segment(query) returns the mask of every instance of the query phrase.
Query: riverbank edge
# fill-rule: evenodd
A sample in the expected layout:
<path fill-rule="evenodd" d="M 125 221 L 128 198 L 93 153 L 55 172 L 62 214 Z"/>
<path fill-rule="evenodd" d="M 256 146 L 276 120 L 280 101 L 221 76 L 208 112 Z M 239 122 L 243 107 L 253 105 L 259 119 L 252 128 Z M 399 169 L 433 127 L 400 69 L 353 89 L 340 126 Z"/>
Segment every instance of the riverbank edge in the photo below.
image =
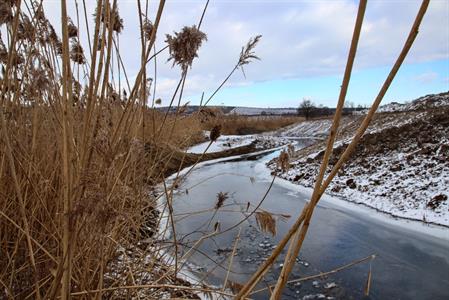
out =
<path fill-rule="evenodd" d="M 420 233 L 434 238 L 438 238 L 442 240 L 449 241 L 449 226 L 431 222 L 425 223 L 421 220 L 395 215 L 394 213 L 380 210 L 363 202 L 358 202 L 342 197 L 325 193 L 322 197 L 319 205 L 328 204 L 335 206 L 341 209 L 348 209 L 362 213 L 362 214 L 385 224 L 393 225 L 416 233 Z M 310 198 L 313 192 L 313 188 L 292 182 L 286 179 L 277 176 L 275 183 L 287 188 L 292 191 L 307 194 Z M 269 173 L 268 171 L 269 176 L 273 176 Z"/>

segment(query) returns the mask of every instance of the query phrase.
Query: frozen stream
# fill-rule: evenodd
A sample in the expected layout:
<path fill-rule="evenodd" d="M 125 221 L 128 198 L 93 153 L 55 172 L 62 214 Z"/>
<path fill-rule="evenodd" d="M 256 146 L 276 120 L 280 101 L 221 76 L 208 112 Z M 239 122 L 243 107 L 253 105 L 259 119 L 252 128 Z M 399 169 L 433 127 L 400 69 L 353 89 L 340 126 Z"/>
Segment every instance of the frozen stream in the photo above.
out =
<path fill-rule="evenodd" d="M 407 224 L 399 226 L 395 224 L 403 221 L 384 220 L 374 211 L 363 213 L 345 206 L 334 204 L 335 201 L 323 201 L 315 211 L 308 234 L 294 269 L 289 279 L 325 272 L 372 254 L 378 255 L 372 263 L 372 280 L 369 298 L 362 298 L 369 269 L 369 262 L 362 263 L 332 275 L 296 284 L 290 284 L 285 288 L 283 299 L 445 299 L 449 299 L 449 247 L 448 230 L 442 228 L 443 236 L 436 237 L 408 229 Z M 254 206 L 258 204 L 270 185 L 271 177 L 264 163 L 279 153 L 275 153 L 267 156 L 208 164 L 198 167 L 182 184 L 174 199 L 177 238 L 185 245 L 184 252 L 203 235 L 212 231 L 215 223 L 219 220 L 221 230 L 229 228 L 243 218 L 248 201 Z M 260 263 L 271 253 L 272 249 L 294 222 L 304 204 L 310 197 L 310 191 L 301 188 L 293 189 L 280 179 L 276 180 L 261 208 L 272 213 L 292 215 L 286 220 L 277 219 L 277 233 L 275 237 L 259 231 L 253 216 L 241 225 L 241 236 L 229 278 L 232 282 L 243 283 L 257 268 Z M 223 283 L 229 261 L 228 257 L 238 231 L 237 227 L 233 230 L 204 241 L 189 261 L 198 267 L 195 274 L 199 277 L 206 276 L 207 283 L 219 285 Z M 258 288 L 274 283 L 280 271 L 280 260 L 265 278 L 265 283 L 261 283 Z M 213 209 L 219 192 L 227 192 L 230 197 L 224 201 L 224 206 L 215 213 Z M 252 295 L 253 299 L 266 299 L 268 294 L 262 292 Z M 425 225 L 415 223 L 412 227 L 420 227 L 420 231 L 427 231 Z M 205 211 L 209 211 L 185 216 L 187 212 Z M 221 262 L 222 266 L 217 267 L 217 262 Z"/>

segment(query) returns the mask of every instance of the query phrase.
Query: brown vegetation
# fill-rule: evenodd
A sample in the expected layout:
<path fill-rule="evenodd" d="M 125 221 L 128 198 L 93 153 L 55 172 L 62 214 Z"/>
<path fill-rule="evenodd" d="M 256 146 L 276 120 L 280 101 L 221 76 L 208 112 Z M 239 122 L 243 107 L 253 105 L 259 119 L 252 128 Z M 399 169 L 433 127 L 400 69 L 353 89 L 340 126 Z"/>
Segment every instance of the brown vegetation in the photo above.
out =
<path fill-rule="evenodd" d="M 0 186 L 0 298 L 67 299 L 74 296 L 81 298 L 123 298 L 141 296 L 156 298 L 168 293 L 176 297 L 195 297 L 194 292 L 199 290 L 208 293 L 208 289 L 201 286 L 194 287 L 177 277 L 171 265 L 163 261 L 169 246 L 154 243 L 157 238 L 156 231 L 161 219 L 156 200 L 149 192 L 155 183 L 163 182 L 167 175 L 205 159 L 218 158 L 217 154 L 189 155 L 180 150 L 204 139 L 200 113 L 185 117 L 179 104 L 176 114 L 162 113 L 153 108 L 162 101 L 150 94 L 152 79 L 147 76 L 146 69 L 155 40 L 165 1 L 161 1 L 153 23 L 148 20 L 138 4 L 142 36 L 142 53 L 141 68 L 132 86 L 129 80 L 118 49 L 118 37 L 124 26 L 117 7 L 117 1 L 98 1 L 94 16 L 95 21 L 88 50 L 84 49 L 79 36 L 79 22 L 70 21 L 64 0 L 60 2 L 62 15 L 62 39 L 57 33 L 46 17 L 41 5 L 34 1 L 8 1 L 0 5 L 1 15 L 0 26 L 5 26 L 7 37 L 0 37 L 1 88 Z M 182 67 L 182 81 L 201 43 L 197 39 L 195 49 L 190 48 L 189 36 L 170 49 L 174 63 Z M 170 196 L 174 187 L 166 188 L 166 205 L 171 209 Z M 254 151 L 253 145 L 237 151 Z M 183 89 L 174 91 L 173 99 L 181 94 Z M 224 155 L 236 154 L 234 149 Z M 89 16 L 84 7 L 85 21 Z"/>
<path fill-rule="evenodd" d="M 255 117 L 232 115 L 218 115 L 218 116 L 207 121 L 203 127 L 204 129 L 208 130 L 217 124 L 221 124 L 221 132 L 225 135 L 239 135 L 254 134 L 272 131 L 296 123 L 305 119 L 301 117 L 291 116 L 253 116 Z"/>
<path fill-rule="evenodd" d="M 195 116 L 186 117 L 166 116 L 153 109 L 141 107 L 146 101 L 139 79 L 128 93 L 112 88 L 114 80 L 109 69 L 112 57 L 117 58 L 118 50 L 113 47 L 113 39 L 123 26 L 115 5 L 102 5 L 100 0 L 97 11 L 103 11 L 96 18 L 93 52 L 89 59 L 91 66 L 86 66 L 86 56 L 78 39 L 75 25 L 63 26 L 62 43 L 38 5 L 28 2 L 33 13 L 26 15 L 17 2 L 5 10 L 15 17 L 5 19 L 8 35 L 8 47 L 1 42 L 3 57 L 1 84 L 2 94 L 0 152 L 0 266 L 1 298 L 19 298 L 52 299 L 59 296 L 65 299 L 73 292 L 100 289 L 124 284 L 125 275 L 113 271 L 123 257 L 120 249 L 134 248 L 143 237 L 141 229 L 155 205 L 155 200 L 149 197 L 147 183 L 160 179 L 167 166 L 159 161 L 170 162 L 170 152 L 175 153 L 178 148 L 197 142 L 200 131 L 199 122 Z M 156 260 L 145 268 L 152 268 L 159 264 Z M 171 283 L 170 276 L 160 283 Z M 67 17 L 63 1 L 63 19 Z M 151 49 L 151 41 L 144 46 Z M 23 57 L 19 62 L 14 57 Z M 136 253 L 145 257 L 147 253 Z"/>

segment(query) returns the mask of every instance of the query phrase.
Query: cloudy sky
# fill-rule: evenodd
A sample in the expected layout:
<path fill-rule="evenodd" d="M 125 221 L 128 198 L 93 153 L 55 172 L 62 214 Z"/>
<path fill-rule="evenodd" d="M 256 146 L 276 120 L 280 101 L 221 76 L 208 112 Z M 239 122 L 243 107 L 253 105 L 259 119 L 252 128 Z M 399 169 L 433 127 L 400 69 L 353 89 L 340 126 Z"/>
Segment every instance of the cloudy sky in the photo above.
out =
<path fill-rule="evenodd" d="M 183 101 L 198 105 L 202 92 L 209 96 L 232 69 L 238 59 L 241 48 L 252 37 L 261 33 L 262 39 L 255 50 L 261 59 L 245 67 L 245 76 L 240 71 L 236 72 L 225 87 L 210 104 L 268 107 L 296 106 L 303 97 L 311 98 L 315 103 L 335 107 L 357 11 L 358 1 L 350 0 L 211 0 L 201 28 L 207 35 L 208 40 L 201 48 L 187 79 Z M 370 0 L 368 5 L 347 100 L 358 104 L 367 105 L 374 99 L 403 45 L 420 5 L 420 1 L 410 0 Z M 449 0 L 432 0 L 416 41 L 385 99 L 385 103 L 393 101 L 405 102 L 426 94 L 449 91 Z M 180 30 L 184 26 L 190 26 L 198 23 L 206 0 L 167 0 L 156 44 L 158 49 L 165 46 L 165 34 Z M 120 12 L 126 26 L 120 37 L 121 54 L 127 68 L 128 75 L 132 80 L 140 66 L 140 48 L 136 0 L 118 0 Z M 164 104 L 168 103 L 180 76 L 180 68 L 166 62 L 169 54 L 164 52 L 157 59 L 157 87 L 156 96 L 162 98 Z M 45 4 L 48 15 L 57 26 L 59 18 L 59 1 L 47 0 Z M 149 1 L 151 19 L 155 14 L 157 1 Z M 75 19 L 74 1 L 69 1 L 71 16 Z M 92 12 L 95 1 L 89 1 L 87 10 Z M 153 61 L 148 69 L 153 70 Z"/>

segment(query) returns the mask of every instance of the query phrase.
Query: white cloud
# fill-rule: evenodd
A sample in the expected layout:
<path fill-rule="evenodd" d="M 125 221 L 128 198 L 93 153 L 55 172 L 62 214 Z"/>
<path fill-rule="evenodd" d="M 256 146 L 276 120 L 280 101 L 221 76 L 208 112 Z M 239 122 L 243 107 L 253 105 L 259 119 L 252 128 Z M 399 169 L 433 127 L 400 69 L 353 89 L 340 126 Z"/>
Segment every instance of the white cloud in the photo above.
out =
<path fill-rule="evenodd" d="M 344 67 L 357 11 L 357 2 L 350 0 L 326 1 L 245 1 L 211 1 L 201 28 L 208 34 L 208 40 L 199 51 L 199 59 L 195 60 L 187 81 L 184 95 L 187 99 L 204 91 L 211 92 L 216 88 L 234 66 L 238 58 L 241 48 L 253 35 L 262 34 L 262 39 L 256 50 L 257 54 L 262 60 L 245 67 L 246 81 L 240 71 L 231 78 L 229 86 L 240 85 L 244 83 L 287 78 L 321 76 L 341 74 Z M 355 65 L 355 69 L 360 69 L 392 65 L 401 49 L 422 1 L 410 0 L 408 1 L 369 1 Z M 449 58 L 449 19 L 447 15 L 449 8 L 449 0 L 435 0 L 430 3 L 428 12 L 423 21 L 420 33 L 405 63 L 415 63 Z M 136 74 L 140 65 L 140 47 L 136 1 L 119 1 L 120 13 L 125 23 L 125 28 L 120 37 L 121 53 L 130 77 Z M 180 30 L 183 26 L 196 24 L 200 18 L 205 1 L 167 1 L 158 36 L 157 47 L 164 47 L 165 34 Z M 158 98 L 167 99 L 175 88 L 180 76 L 179 68 L 166 62 L 168 56 L 165 52 L 157 60 L 158 74 Z M 55 23 L 59 22 L 59 1 L 45 1 L 47 10 Z M 150 1 L 150 15 L 155 16 L 157 1 Z M 69 1 L 71 16 L 75 19 L 74 1 Z M 95 1 L 86 1 L 90 13 L 95 5 Z M 152 78 L 153 65 L 151 62 L 147 70 Z"/>
<path fill-rule="evenodd" d="M 426 72 L 419 75 L 413 79 L 419 82 L 424 84 L 431 83 L 438 79 L 438 73 L 430 71 L 431 72 Z"/>

